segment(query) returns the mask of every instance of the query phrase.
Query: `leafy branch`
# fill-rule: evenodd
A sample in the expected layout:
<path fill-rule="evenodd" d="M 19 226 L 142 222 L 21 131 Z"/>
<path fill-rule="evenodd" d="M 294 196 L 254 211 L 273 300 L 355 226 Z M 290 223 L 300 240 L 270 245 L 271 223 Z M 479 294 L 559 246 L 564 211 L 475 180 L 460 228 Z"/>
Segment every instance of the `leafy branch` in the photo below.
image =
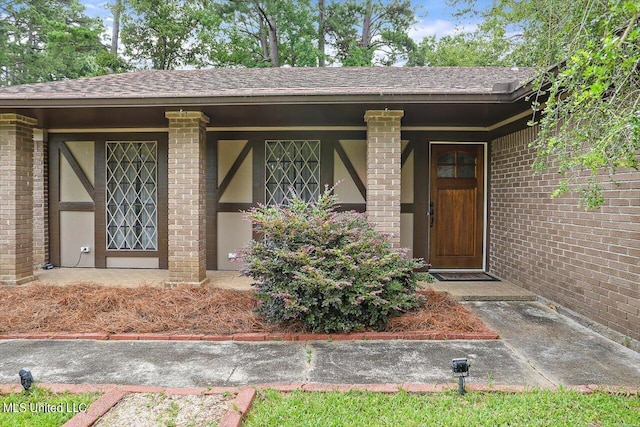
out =
<path fill-rule="evenodd" d="M 546 104 L 537 106 L 539 116 L 530 124 L 538 124 L 541 128 L 533 145 L 539 154 L 534 166 L 539 170 L 547 170 L 552 163 L 561 176 L 561 185 L 554 191 L 553 197 L 574 191 L 580 194 L 580 204 L 587 208 L 599 208 L 604 204 L 603 185 L 605 180 L 615 181 L 614 176 L 619 170 L 639 169 L 640 139 L 639 116 L 640 82 L 638 78 L 638 65 L 640 61 L 640 32 L 638 25 L 640 14 L 640 5 L 633 2 L 609 2 L 588 9 L 580 23 L 589 22 L 574 39 L 575 50 L 558 68 L 556 73 L 549 73 L 538 82 L 538 97 L 547 99 Z"/>

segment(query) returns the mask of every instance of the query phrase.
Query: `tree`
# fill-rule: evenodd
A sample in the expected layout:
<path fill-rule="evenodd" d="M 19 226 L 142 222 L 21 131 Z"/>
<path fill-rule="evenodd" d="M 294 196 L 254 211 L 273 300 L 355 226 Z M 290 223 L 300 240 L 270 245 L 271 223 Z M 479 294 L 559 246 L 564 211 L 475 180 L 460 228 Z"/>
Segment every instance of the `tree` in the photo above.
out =
<path fill-rule="evenodd" d="M 320 55 L 316 42 L 317 30 L 315 26 L 314 9 L 309 0 L 231 0 L 221 4 L 219 10 L 224 22 L 221 28 L 222 33 L 210 55 L 213 63 L 221 66 L 238 65 L 250 67 L 276 67 L 284 65 L 295 66 L 317 66 Z"/>
<path fill-rule="evenodd" d="M 109 71 L 97 59 L 106 52 L 106 48 L 100 41 L 103 25 L 99 19 L 91 19 L 84 14 L 84 7 L 76 0 L 17 0 L 0 3 L 0 85 L 9 85 L 56 80 L 103 74 Z"/>
<path fill-rule="evenodd" d="M 370 65 L 375 64 L 392 65 L 414 45 L 406 32 L 415 21 L 414 10 L 408 0 L 336 0 L 332 1 L 316 0 L 229 0 L 221 3 L 220 13 L 224 22 L 222 26 L 223 36 L 215 43 L 211 53 L 212 62 L 217 65 L 270 66 L 325 66 L 327 62 L 339 61 L 343 65 Z M 324 45 L 329 45 L 336 55 L 327 55 Z"/>
<path fill-rule="evenodd" d="M 132 67 L 118 54 L 120 35 L 120 18 L 124 9 L 123 0 L 115 0 L 114 4 L 109 5 L 113 15 L 112 33 L 110 47 L 109 51 L 100 52 L 96 58 L 96 61 L 103 67 L 109 70 L 110 73 L 122 72 L 129 71 Z"/>
<path fill-rule="evenodd" d="M 491 8 L 483 12 L 486 20 L 481 29 L 487 33 L 499 29 L 511 31 L 513 43 L 509 58 L 518 65 L 532 65 L 540 67 L 541 77 L 534 83 L 535 95 L 533 101 L 536 112 L 531 124 L 539 125 L 540 131 L 532 145 L 539 153 L 534 167 L 543 170 L 553 166 L 563 177 L 554 195 L 575 191 L 581 194 L 581 204 L 588 208 L 599 208 L 604 202 L 602 184 L 608 177 L 614 179 L 616 171 L 623 169 L 638 169 L 640 147 L 640 3 L 636 0 L 554 0 L 534 1 L 500 0 Z M 476 0 L 458 0 L 454 3 L 473 7 Z"/>
<path fill-rule="evenodd" d="M 533 145 L 538 150 L 539 156 L 535 166 L 541 169 L 548 168 L 548 158 L 557 158 L 558 170 L 563 176 L 560 187 L 553 193 L 557 195 L 569 192 L 582 177 L 574 171 L 585 171 L 589 174 L 586 184 L 578 185 L 582 204 L 590 209 L 600 207 L 604 202 L 602 187 L 603 172 L 612 177 L 618 169 L 638 169 L 640 154 L 640 21 L 640 2 L 601 2 L 594 12 L 585 14 L 585 19 L 591 21 L 583 33 L 577 36 L 576 46 L 568 57 L 558 68 L 541 79 L 538 94 L 546 99 L 546 105 L 534 104 L 541 113 L 532 122 L 540 125 L 540 132 Z"/>
<path fill-rule="evenodd" d="M 485 36 L 481 37 L 471 33 L 461 33 L 453 35 L 446 35 L 437 40 L 436 36 L 427 36 L 416 47 L 409 52 L 406 66 L 499 66 L 510 65 L 507 56 L 509 44 L 502 38 Z"/>
<path fill-rule="evenodd" d="M 479 15 L 481 19 L 478 30 L 473 33 L 475 38 L 487 38 L 495 40 L 503 39 L 509 46 L 507 58 L 513 65 L 547 67 L 551 64 L 555 64 L 565 58 L 569 51 L 568 41 L 575 33 L 582 18 L 580 8 L 586 0 L 571 1 L 555 0 L 498 0 L 493 2 L 491 6 L 484 10 L 477 10 L 477 0 L 451 0 L 452 5 L 463 6 L 458 15 Z"/>
<path fill-rule="evenodd" d="M 333 1 L 327 6 L 326 19 L 327 29 L 326 33 L 336 52 L 336 59 L 346 66 L 369 66 L 374 64 L 387 65 L 393 65 L 413 47 L 414 43 L 407 34 L 408 30 L 415 22 L 415 10 L 409 0 L 366 0 L 362 2 L 358 0 Z"/>
<path fill-rule="evenodd" d="M 127 0 L 121 19 L 121 36 L 125 49 L 125 54 L 139 66 L 157 69 L 171 69 L 182 66 L 198 64 L 206 50 L 204 45 L 214 37 L 210 34 L 216 34 L 219 24 L 219 20 L 213 11 L 209 0 Z"/>

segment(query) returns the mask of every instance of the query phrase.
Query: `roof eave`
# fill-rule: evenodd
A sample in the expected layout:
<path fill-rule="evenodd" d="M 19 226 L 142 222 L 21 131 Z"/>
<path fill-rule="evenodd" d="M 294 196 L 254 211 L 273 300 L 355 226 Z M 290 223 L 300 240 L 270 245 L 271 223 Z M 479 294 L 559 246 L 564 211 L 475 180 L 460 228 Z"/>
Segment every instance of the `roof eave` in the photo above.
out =
<path fill-rule="evenodd" d="M 520 98 L 513 95 L 519 94 L 520 89 L 514 92 L 504 93 L 458 93 L 424 94 L 334 95 L 280 95 L 205 97 L 139 97 L 117 98 L 62 98 L 32 99 L 0 99 L 0 108 L 52 108 L 99 107 L 103 108 L 114 107 L 155 107 L 160 106 L 183 107 L 193 107 L 217 105 L 259 105 L 296 104 L 357 104 L 380 103 L 476 103 L 480 104 L 493 103 L 511 103 Z"/>

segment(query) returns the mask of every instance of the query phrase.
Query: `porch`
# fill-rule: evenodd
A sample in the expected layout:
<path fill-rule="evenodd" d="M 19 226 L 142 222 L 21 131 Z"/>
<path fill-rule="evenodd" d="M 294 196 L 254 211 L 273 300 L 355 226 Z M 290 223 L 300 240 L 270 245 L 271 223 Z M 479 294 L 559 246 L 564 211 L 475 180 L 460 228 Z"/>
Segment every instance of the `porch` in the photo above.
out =
<path fill-rule="evenodd" d="M 112 269 L 90 268 L 57 268 L 49 270 L 39 270 L 34 273 L 36 280 L 53 285 L 63 286 L 78 283 L 92 283 L 105 286 L 132 287 L 145 285 L 157 287 L 164 286 L 169 280 L 169 271 L 157 269 Z M 431 287 L 436 291 L 448 293 L 459 301 L 532 301 L 537 299 L 536 295 L 508 281 L 490 282 L 448 282 L 436 280 L 432 285 L 425 282 L 422 285 Z M 251 290 L 252 279 L 234 271 L 207 270 L 206 275 L 208 280 L 207 285 L 220 288 L 242 290 Z"/>

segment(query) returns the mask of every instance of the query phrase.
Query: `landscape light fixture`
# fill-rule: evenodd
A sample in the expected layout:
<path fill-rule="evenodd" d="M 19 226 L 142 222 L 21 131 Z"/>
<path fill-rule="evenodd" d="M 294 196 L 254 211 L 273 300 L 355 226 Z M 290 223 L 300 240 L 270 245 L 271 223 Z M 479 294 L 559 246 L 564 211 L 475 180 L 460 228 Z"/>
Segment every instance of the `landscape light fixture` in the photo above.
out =
<path fill-rule="evenodd" d="M 465 394 L 464 383 L 464 378 L 469 375 L 469 367 L 470 365 L 467 358 L 456 358 L 452 360 L 451 369 L 452 367 L 453 376 L 458 378 L 459 384 L 459 394 Z"/>
<path fill-rule="evenodd" d="M 28 391 L 34 382 L 34 379 L 29 369 L 25 368 L 24 368 L 19 371 L 20 381 L 25 391 Z"/>

